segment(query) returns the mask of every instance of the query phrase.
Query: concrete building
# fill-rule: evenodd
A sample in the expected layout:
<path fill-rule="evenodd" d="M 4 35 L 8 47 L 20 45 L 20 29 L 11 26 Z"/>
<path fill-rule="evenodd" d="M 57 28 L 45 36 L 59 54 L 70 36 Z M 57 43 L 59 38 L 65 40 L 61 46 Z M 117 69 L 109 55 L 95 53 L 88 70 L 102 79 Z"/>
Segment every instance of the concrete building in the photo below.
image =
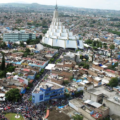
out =
<path fill-rule="evenodd" d="M 109 108 L 110 108 L 110 112 L 109 113 L 110 115 L 114 114 L 118 116 L 120 116 L 120 112 L 119 114 L 120 108 L 120 95 L 118 94 L 116 93 L 118 92 L 113 91 L 111 92 L 107 90 L 106 90 L 104 86 L 102 86 L 100 87 L 95 88 L 88 90 L 84 91 L 84 98 L 82 99 L 86 100 L 90 100 L 103 104 Z"/>
<path fill-rule="evenodd" d="M 118 45 L 120 45 L 120 37 L 118 37 L 114 40 L 114 44 L 115 43 Z"/>
<path fill-rule="evenodd" d="M 64 97 L 64 86 L 58 84 L 53 82 L 47 81 L 48 82 L 44 82 L 40 83 L 40 86 L 39 83 L 37 87 L 36 85 L 36 87 L 32 93 L 32 101 L 33 103 L 37 103 L 45 101 L 52 99 L 55 99 Z"/>
<path fill-rule="evenodd" d="M 8 42 L 10 41 L 11 42 L 23 41 L 27 41 L 29 39 L 36 39 L 36 34 L 34 33 L 27 33 L 23 30 L 19 31 L 11 31 L 8 33 L 4 33 L 3 36 L 3 41 Z"/>
<path fill-rule="evenodd" d="M 69 106 L 74 109 L 78 112 L 82 114 L 83 116 L 89 120 L 100 120 L 101 118 L 101 120 L 109 114 L 109 108 L 105 106 L 104 106 L 101 104 L 97 102 L 91 101 L 93 100 L 88 100 L 84 101 L 80 99 L 76 98 L 78 99 L 73 99 L 69 101 Z"/>
<path fill-rule="evenodd" d="M 54 12 L 54 13 L 52 22 L 49 29 L 45 35 L 42 40 L 42 44 L 43 43 L 47 44 L 51 46 L 55 46 L 63 48 L 70 48 L 79 49 L 77 48 L 83 49 L 84 45 L 83 47 L 83 41 L 81 40 L 79 40 L 79 36 L 77 35 L 73 35 L 73 33 L 64 27 L 60 21 L 60 19 L 58 17 L 58 11 L 57 4 Z"/>

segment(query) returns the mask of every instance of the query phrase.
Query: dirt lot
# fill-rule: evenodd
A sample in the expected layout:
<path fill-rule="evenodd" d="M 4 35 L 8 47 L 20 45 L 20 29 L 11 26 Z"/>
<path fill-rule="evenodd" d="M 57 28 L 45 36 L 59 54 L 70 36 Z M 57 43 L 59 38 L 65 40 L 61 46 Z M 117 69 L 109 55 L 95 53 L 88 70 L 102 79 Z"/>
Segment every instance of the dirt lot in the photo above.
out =
<path fill-rule="evenodd" d="M 46 119 L 51 120 L 70 120 L 69 116 L 68 116 L 61 112 L 62 113 L 58 112 L 61 110 L 57 110 L 54 108 L 52 109 L 50 109 L 50 113 L 48 118 Z"/>

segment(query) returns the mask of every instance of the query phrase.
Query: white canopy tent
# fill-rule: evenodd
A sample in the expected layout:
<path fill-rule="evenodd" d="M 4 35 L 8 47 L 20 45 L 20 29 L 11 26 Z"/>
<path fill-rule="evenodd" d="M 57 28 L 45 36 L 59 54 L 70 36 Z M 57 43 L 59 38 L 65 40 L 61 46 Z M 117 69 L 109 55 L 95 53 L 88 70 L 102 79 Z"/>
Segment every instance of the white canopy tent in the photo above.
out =
<path fill-rule="evenodd" d="M 50 70 L 52 70 L 53 67 L 54 69 L 55 65 L 56 64 L 48 64 L 45 68 L 45 69 Z"/>
<path fill-rule="evenodd" d="M 104 65 L 100 67 L 104 68 L 108 68 L 107 67 L 106 65 Z"/>
<path fill-rule="evenodd" d="M 4 93 L 0 93 L 0 101 L 5 101 L 5 94 Z"/>

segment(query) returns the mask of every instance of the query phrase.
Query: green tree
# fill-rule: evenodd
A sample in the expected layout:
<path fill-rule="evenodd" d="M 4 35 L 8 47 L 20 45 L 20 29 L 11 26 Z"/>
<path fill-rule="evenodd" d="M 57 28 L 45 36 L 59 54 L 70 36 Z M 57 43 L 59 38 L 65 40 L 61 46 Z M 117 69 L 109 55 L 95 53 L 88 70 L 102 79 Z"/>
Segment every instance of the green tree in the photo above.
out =
<path fill-rule="evenodd" d="M 63 83 L 63 85 L 65 85 L 69 84 L 69 81 L 68 80 L 64 80 Z"/>
<path fill-rule="evenodd" d="M 40 77 L 40 75 L 36 75 L 36 77 L 34 78 L 39 79 Z"/>
<path fill-rule="evenodd" d="M 3 43 L 0 43 L 0 48 L 4 49 L 4 48 L 8 47 L 7 46 L 5 42 L 1 42 Z"/>
<path fill-rule="evenodd" d="M 25 46 L 23 41 L 20 41 L 20 45 L 21 47 L 25 47 Z"/>
<path fill-rule="evenodd" d="M 78 96 L 83 95 L 83 91 L 76 91 L 75 93 L 75 97 L 80 97 Z"/>
<path fill-rule="evenodd" d="M 86 62 L 83 66 L 83 68 L 89 69 L 89 64 L 86 64 Z"/>
<path fill-rule="evenodd" d="M 107 49 L 108 48 L 107 45 L 104 45 L 104 48 Z"/>
<path fill-rule="evenodd" d="M 8 65 L 7 64 L 6 71 L 9 72 L 13 72 L 15 70 L 15 66 L 12 66 L 12 64 Z"/>
<path fill-rule="evenodd" d="M 72 117 L 74 118 L 72 119 L 77 120 L 83 120 L 83 116 L 79 115 L 76 115 Z"/>
<path fill-rule="evenodd" d="M 17 47 L 19 45 L 15 43 L 14 42 L 13 47 Z"/>
<path fill-rule="evenodd" d="M 99 49 L 99 41 L 96 41 L 97 46 Z"/>
<path fill-rule="evenodd" d="M 99 42 L 99 47 L 102 48 L 102 42 Z"/>
<path fill-rule="evenodd" d="M 6 71 L 0 71 L 0 78 L 2 78 L 6 77 Z"/>
<path fill-rule="evenodd" d="M 92 46 L 95 47 L 96 45 L 96 41 L 93 41 Z"/>
<path fill-rule="evenodd" d="M 26 48 L 25 52 L 28 53 L 30 53 L 30 49 L 28 48 Z"/>
<path fill-rule="evenodd" d="M 40 35 L 39 37 L 40 41 L 42 39 L 42 35 Z"/>
<path fill-rule="evenodd" d="M 5 69 L 5 62 L 4 53 L 2 53 L 2 57 L 1 70 L 4 71 Z"/>
<path fill-rule="evenodd" d="M 25 42 L 28 44 L 32 41 L 29 39 Z"/>
<path fill-rule="evenodd" d="M 33 40 L 29 39 L 25 42 L 29 45 L 32 45 L 40 43 L 40 41 L 41 37 L 39 38 L 37 38 Z"/>
<path fill-rule="evenodd" d="M 29 88 L 33 87 L 33 83 L 30 83 L 29 81 L 28 86 Z"/>
<path fill-rule="evenodd" d="M 5 96 L 7 100 L 16 102 L 21 100 L 22 96 L 21 97 L 19 89 L 13 88 L 14 89 L 10 89 L 5 95 Z"/>
<path fill-rule="evenodd" d="M 80 59 L 83 59 L 83 55 L 80 55 Z"/>
<path fill-rule="evenodd" d="M 111 44 L 110 46 L 110 50 L 111 48 L 112 50 L 115 49 L 115 45 L 113 44 Z"/>
<path fill-rule="evenodd" d="M 112 55 L 112 50 L 116 49 L 115 48 L 115 45 L 113 44 L 110 45 L 111 53 L 111 57 Z"/>
<path fill-rule="evenodd" d="M 47 29 L 44 29 L 42 31 L 44 35 L 47 31 Z"/>
<path fill-rule="evenodd" d="M 44 71 L 44 69 L 41 69 L 40 73 L 41 75 Z"/>
<path fill-rule="evenodd" d="M 70 80 L 73 80 L 74 77 L 72 76 L 71 75 Z"/>
<path fill-rule="evenodd" d="M 54 60 L 54 58 L 52 58 L 51 57 L 50 62 L 53 62 Z"/>
<path fill-rule="evenodd" d="M 110 82 L 109 80 L 109 85 L 112 87 L 116 87 L 118 84 L 118 78 L 116 76 L 115 78 L 111 78 Z"/>
<path fill-rule="evenodd" d="M 65 98 L 69 98 L 70 96 L 70 94 L 68 93 L 66 93 L 64 94 Z"/>
<path fill-rule="evenodd" d="M 88 40 L 85 41 L 86 44 L 92 44 L 93 40 L 88 39 Z"/>

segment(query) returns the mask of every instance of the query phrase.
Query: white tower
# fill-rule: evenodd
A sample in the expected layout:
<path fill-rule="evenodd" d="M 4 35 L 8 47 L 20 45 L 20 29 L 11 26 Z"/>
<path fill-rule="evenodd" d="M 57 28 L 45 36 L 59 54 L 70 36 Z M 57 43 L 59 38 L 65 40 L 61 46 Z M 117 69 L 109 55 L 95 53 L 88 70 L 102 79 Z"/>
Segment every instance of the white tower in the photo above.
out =
<path fill-rule="evenodd" d="M 72 48 L 76 49 L 78 48 L 82 49 L 84 48 L 83 43 L 83 42 L 81 39 L 80 41 L 78 35 L 73 35 L 73 33 L 69 31 L 69 30 L 65 28 L 60 21 L 58 13 L 58 10 L 57 3 L 55 9 L 53 16 L 52 22 L 50 26 L 50 27 L 45 35 L 42 40 L 42 43 L 47 44 L 51 46 L 53 46 L 65 48 Z"/>

